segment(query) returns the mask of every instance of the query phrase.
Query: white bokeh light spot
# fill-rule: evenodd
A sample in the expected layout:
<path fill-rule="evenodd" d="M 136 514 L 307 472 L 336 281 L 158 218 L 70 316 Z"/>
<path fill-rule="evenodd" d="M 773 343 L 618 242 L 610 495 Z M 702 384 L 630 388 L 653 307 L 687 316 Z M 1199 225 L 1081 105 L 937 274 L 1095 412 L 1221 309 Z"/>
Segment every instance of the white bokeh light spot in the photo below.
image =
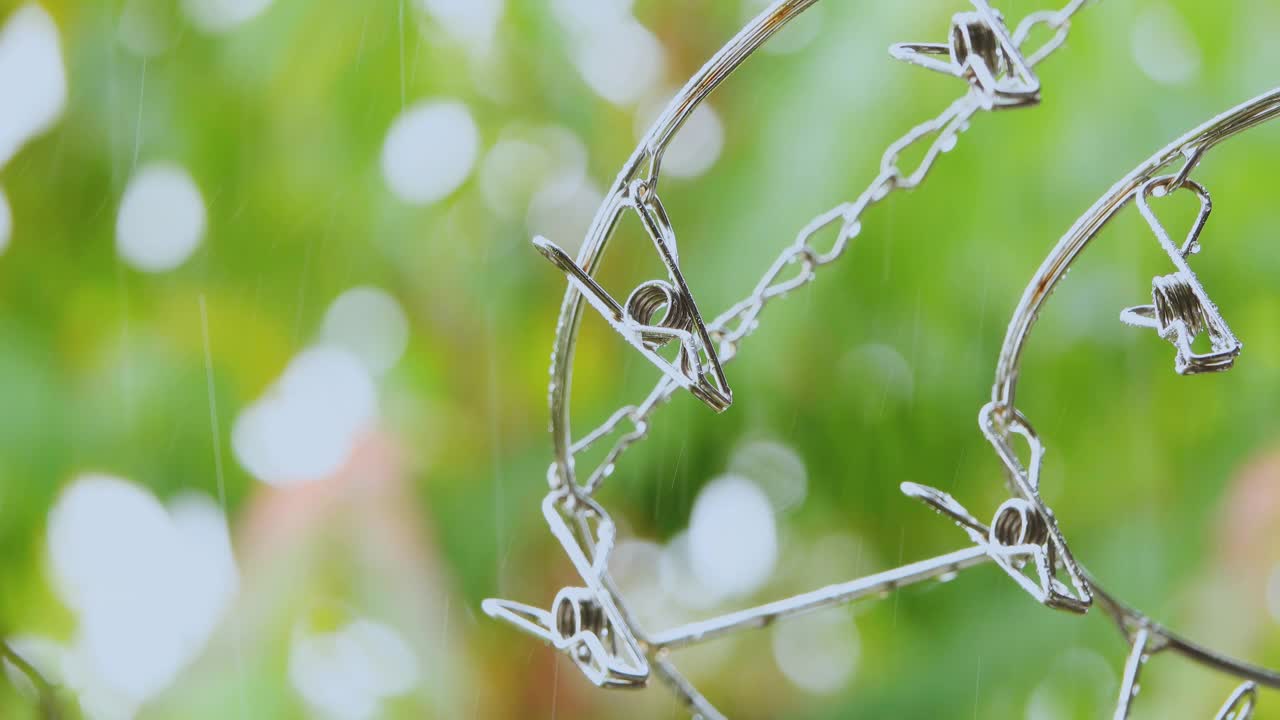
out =
<path fill-rule="evenodd" d="M 1193 80 L 1199 72 L 1201 61 L 1201 52 L 1195 37 L 1186 21 L 1176 9 L 1166 3 L 1155 3 L 1144 8 L 1134 25 L 1131 40 L 1132 54 L 1139 68 L 1154 81 L 1166 85 L 1179 85 Z"/>
<path fill-rule="evenodd" d="M 695 178 L 707 172 L 719 158 L 725 144 L 725 131 L 719 116 L 710 105 L 704 103 L 696 108 L 673 138 L 663 155 L 661 168 L 664 177 Z M 669 93 L 659 102 L 651 103 L 638 114 L 637 135 L 642 136 L 665 108 Z"/>
<path fill-rule="evenodd" d="M 201 651 L 237 591 L 238 576 L 225 519 L 220 509 L 207 497 L 194 495 L 177 500 L 168 510 L 144 489 L 118 478 L 99 475 L 81 476 L 61 495 L 49 516 L 48 543 L 58 595 L 78 618 L 76 638 L 64 661 L 65 682 L 80 694 L 82 703 L 94 715 L 125 714 L 163 691 Z"/>
<path fill-rule="evenodd" d="M 365 720 L 377 716 L 383 700 L 410 692 L 417 683 L 419 668 L 418 660 L 410 647 L 393 628 L 370 620 L 358 619 L 333 632 L 314 632 L 302 626 L 295 628 L 289 656 L 289 678 L 294 689 L 311 706 L 328 716 L 341 720 Z"/>
<path fill-rule="evenodd" d="M 61 116 L 67 102 L 67 82 L 57 27 L 52 17 L 39 4 L 28 4 L 12 13 L 0 33 L 0 119 L 0 167 L 4 166 L 26 142 L 48 130 Z"/>
<path fill-rule="evenodd" d="M 711 106 L 704 104 L 696 108 L 679 132 L 673 139 L 664 155 L 663 168 L 665 174 L 675 177 L 692 178 L 702 175 L 714 165 L 723 150 L 725 139 L 724 127 L 719 117 Z"/>
<path fill-rule="evenodd" d="M 723 600 L 723 595 L 716 589 L 705 584 L 700 576 L 693 571 L 691 558 L 689 533 L 685 531 L 674 536 L 662 550 L 659 560 L 658 575 L 660 586 L 665 594 L 686 610 L 704 610 L 714 607 Z"/>
<path fill-rule="evenodd" d="M 750 479 L 766 493 L 776 511 L 784 511 L 801 505 L 807 495 L 808 483 L 807 469 L 804 462 L 794 450 L 778 442 L 763 440 L 745 443 L 736 449 L 730 459 L 728 469 L 730 473 Z"/>
<path fill-rule="evenodd" d="M 232 432 L 233 449 L 239 462 L 258 479 L 269 484 L 283 486 L 326 478 L 338 471 L 347 460 L 363 432 L 371 425 L 377 414 L 376 388 L 368 368 L 349 351 L 332 347 L 320 347 L 305 351 L 292 361 L 278 382 L 258 401 L 244 410 L 237 419 Z"/>
<path fill-rule="evenodd" d="M 774 658 L 779 669 L 790 682 L 805 691 L 816 694 L 831 694 L 846 686 L 854 674 L 860 654 L 859 635 L 848 608 L 836 608 L 788 619 L 777 624 L 773 630 L 772 642 Z"/>
<path fill-rule="evenodd" d="M 587 151 L 581 140 L 569 130 L 558 127 L 528 129 L 512 129 L 504 131 L 502 137 L 486 154 L 479 171 L 480 190 L 489 208 L 505 217 L 518 218 L 526 214 L 535 196 L 543 196 L 545 201 L 556 201 L 574 194 L 586 181 Z"/>
<path fill-rule="evenodd" d="M 116 233 L 117 251 L 123 260 L 138 270 L 155 273 L 173 270 L 188 260 L 202 241 L 206 228 L 206 209 L 202 195 L 187 170 L 168 164 L 149 166 L 139 170 L 130 181 L 123 195 L 117 220 Z"/>
<path fill-rule="evenodd" d="M 1081 648 L 1071 648 L 1055 659 L 1046 658 L 1045 677 L 1032 692 L 1027 703 L 1025 717 L 1029 720 L 1066 720 L 1079 717 L 1106 717 L 1112 714 L 1119 681 L 1115 671 L 1107 660 L 1093 651 Z"/>
<path fill-rule="evenodd" d="M 584 181 L 566 193 L 561 185 L 552 183 L 534 195 L 530 203 L 526 221 L 526 225 L 531 234 L 544 236 L 553 240 L 570 255 L 575 255 L 582 244 L 598 209 L 604 199 L 603 193 L 593 184 Z"/>
<path fill-rule="evenodd" d="M 627 598 L 629 609 L 639 623 L 647 627 L 657 627 L 662 625 L 669 614 L 668 603 L 661 581 L 663 548 L 655 542 L 627 539 L 618 543 L 609 557 L 609 566 L 612 578 L 623 596 Z"/>
<path fill-rule="evenodd" d="M 528 202 L 553 163 L 550 153 L 543 147 L 522 139 L 502 139 L 486 153 L 479 172 L 480 188 L 489 209 L 509 217 L 528 207 Z"/>
<path fill-rule="evenodd" d="M 777 559 L 777 535 L 774 512 L 768 497 L 757 485 L 742 477 L 725 476 L 716 479 L 703 488 L 693 506 L 689 531 L 689 554 L 691 567 L 705 585 L 728 597 L 744 596 L 756 591 L 770 579 Z"/>
<path fill-rule="evenodd" d="M 612 25 L 630 18 L 633 0 L 551 0 L 551 8 L 561 23 L 574 33 L 587 34 Z"/>
<path fill-rule="evenodd" d="M 664 50 L 657 37 L 637 21 L 628 16 L 621 20 L 598 27 L 595 31 L 580 38 L 575 60 L 580 74 L 591 89 L 599 96 L 616 105 L 624 106 L 633 104 L 648 94 L 662 78 L 664 63 Z"/>
<path fill-rule="evenodd" d="M 175 533 L 176 548 L 182 559 L 180 570 L 174 575 L 178 604 L 185 609 L 185 623 L 174 632 L 191 649 L 202 643 L 214 630 L 224 608 L 238 586 L 238 574 L 225 513 L 209 498 L 201 494 L 188 493 L 177 497 L 169 505 L 169 513 Z"/>
<path fill-rule="evenodd" d="M 421 0 L 426 11 L 453 37 L 479 52 L 487 52 L 492 44 L 495 33 L 504 11 L 504 0 Z"/>
<path fill-rule="evenodd" d="M 1266 606 L 1272 618 L 1275 622 L 1280 623 L 1280 564 L 1277 564 L 1272 570 L 1269 576 L 1266 588 Z"/>
<path fill-rule="evenodd" d="M 194 26 L 207 33 L 215 34 L 228 32 L 260 15 L 270 7 L 272 0 L 182 0 L 182 7 L 188 18 Z"/>
<path fill-rule="evenodd" d="M 914 398 L 914 371 L 906 359 L 893 347 L 880 343 L 869 343 L 860 346 L 849 352 L 841 361 L 841 367 L 849 388 L 855 393 L 857 403 L 861 408 L 864 419 L 868 421 L 876 421 L 890 410 L 909 405 Z"/>
<path fill-rule="evenodd" d="M 80 612 L 90 612 L 94 603 L 105 599 L 106 591 L 131 578 L 117 578 L 116 563 L 137 563 L 127 570 L 145 572 L 158 553 L 167 551 L 168 547 L 157 547 L 156 540 L 165 536 L 169 521 L 162 505 L 145 490 L 121 479 L 97 474 L 80 478 L 61 495 L 50 514 L 48 530 L 49 545 L 54 574 L 62 598 L 71 609 Z"/>
<path fill-rule="evenodd" d="M 404 311 L 396 299 L 385 291 L 374 287 L 357 287 L 342 293 L 329 307 L 323 320 L 322 340 L 325 345 L 345 349 L 360 359 L 373 374 L 382 374 L 397 364 L 407 347 L 409 338 L 409 324 Z"/>
<path fill-rule="evenodd" d="M 413 205 L 425 205 L 441 200 L 456 191 L 470 175 L 479 151 L 479 132 L 468 108 L 457 101 L 422 102 L 407 109 L 396 118 L 388 132 L 383 146 L 381 160 L 383 176 L 390 189 L 400 200 Z"/>
<path fill-rule="evenodd" d="M 363 653 L 374 676 L 373 688 L 381 697 L 393 697 L 407 693 L 417 684 L 419 671 L 418 661 L 413 651 L 397 631 L 388 625 L 360 618 L 346 628 L 346 634 Z"/>

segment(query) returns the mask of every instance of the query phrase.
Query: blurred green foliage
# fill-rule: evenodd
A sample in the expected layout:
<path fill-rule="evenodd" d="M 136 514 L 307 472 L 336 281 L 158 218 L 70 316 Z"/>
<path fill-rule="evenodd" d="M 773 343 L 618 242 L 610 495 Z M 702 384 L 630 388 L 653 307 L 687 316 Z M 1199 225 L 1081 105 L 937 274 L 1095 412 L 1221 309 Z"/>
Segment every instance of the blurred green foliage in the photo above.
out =
<path fill-rule="evenodd" d="M 609 181 L 635 144 L 634 113 L 599 100 L 576 74 L 570 42 L 542 1 L 508 1 L 493 53 L 480 57 L 447 37 L 414 4 L 277 1 L 264 15 L 225 35 L 206 35 L 180 24 L 175 46 L 145 61 L 125 51 L 116 35 L 120 2 L 46 2 L 61 28 L 71 93 L 63 120 L 0 171 L 14 217 L 13 242 L 0 260 L 0 629 L 70 637 L 75 624 L 50 587 L 43 529 L 59 489 L 83 471 L 102 470 L 139 482 L 165 498 L 189 489 L 215 494 L 215 441 L 225 455 L 228 512 L 235 528 L 262 489 L 230 455 L 233 420 L 313 338 L 328 302 L 352 285 L 379 285 L 399 299 L 411 321 L 410 351 L 382 385 L 383 417 L 410 457 L 412 489 L 450 606 L 457 712 L 484 717 L 681 717 L 674 703 L 590 689 L 565 661 L 477 612 L 481 598 L 498 594 L 544 603 L 571 572 L 536 511 L 549 459 L 545 371 L 564 279 L 532 251 L 526 225 L 489 211 L 474 179 L 441 203 L 412 208 L 391 196 L 378 163 L 387 128 L 407 102 L 456 97 L 469 105 L 488 148 L 507 127 L 561 125 L 584 140 L 594 181 Z M 1279 15 L 1267 0 L 1215 3 L 1169 0 L 1190 30 L 1200 62 L 1193 80 L 1160 86 L 1134 62 L 1134 23 L 1160 1 L 1102 3 L 1081 13 L 1065 48 L 1039 67 L 1045 98 L 1040 108 L 979 116 L 923 187 L 872 210 L 850 252 L 810 287 L 771 307 L 729 371 L 738 402 L 720 418 L 685 396 L 658 412 L 651 438 L 626 457 L 602 497 L 630 535 L 664 542 L 685 527 L 698 489 L 724 470 L 734 446 L 761 437 L 793 447 L 808 466 L 809 497 L 782 521 L 783 565 L 811 561 L 806 551 L 829 532 L 852 532 L 868 551 L 863 573 L 961 547 L 963 535 L 897 491 L 906 479 L 947 489 L 983 518 L 1005 497 L 997 461 L 976 428 L 1008 318 L 1027 280 L 1056 239 L 1113 181 L 1188 127 L 1277 83 Z M 1280 630 L 1266 610 L 1266 585 L 1280 559 L 1280 505 L 1273 496 L 1243 501 L 1267 530 L 1246 547 L 1234 546 L 1241 472 L 1280 443 L 1280 254 L 1274 249 L 1280 128 L 1263 127 L 1216 150 L 1197 173 L 1217 202 L 1196 268 L 1246 349 L 1227 376 L 1177 378 L 1168 344 L 1117 322 L 1121 308 L 1146 301 L 1150 278 L 1170 268 L 1135 212 L 1119 218 L 1063 285 L 1032 335 L 1019 402 L 1050 448 L 1042 486 L 1078 556 L 1126 598 L 1192 635 L 1264 663 L 1280 661 Z M 683 268 L 709 315 L 739 298 L 808 218 L 865 188 L 886 144 L 954 98 L 959 83 L 890 60 L 889 42 L 941 40 L 959 2 L 825 3 L 820 33 L 801 53 L 753 58 L 711 101 L 726 127 L 726 147 L 713 170 L 697 180 L 669 180 L 663 197 L 680 233 Z M 1113 699 L 1127 646 L 1098 611 L 1083 620 L 1042 610 L 993 568 L 856 607 L 861 654 L 854 680 L 835 696 L 804 695 L 775 669 L 766 633 L 732 641 L 732 658 L 697 676 L 701 687 L 733 718 L 1098 717 Z M 114 253 L 115 213 L 133 168 L 149 161 L 179 162 L 192 173 L 209 207 L 205 244 L 180 270 L 149 276 L 126 267 Z M 574 421 L 583 430 L 648 390 L 657 374 L 592 315 L 577 354 Z M 635 12 L 667 48 L 666 84 L 678 85 L 736 30 L 745 14 L 736 2 L 641 0 Z M 1233 683 L 1172 658 L 1151 662 L 1136 717 L 1209 717 Z M 283 671 L 287 628 L 268 631 L 279 644 L 252 667 L 248 717 L 306 717 Z M 148 716 L 236 715 L 235 692 L 179 695 Z M 607 260 L 610 281 L 622 285 L 651 261 L 644 243 L 617 242 Z M 910 370 L 905 382 L 857 359 L 868 343 L 892 347 Z M 212 437 L 199 303 L 206 301 L 219 436 Z M 806 576 L 773 583 L 758 600 L 848 578 Z M 1034 697 L 1053 697 L 1062 715 L 1032 715 Z M 1016 19 L 1042 5 L 1016 0 L 1000 8 Z M 305 577 L 296 593 L 322 592 L 336 583 Z M 407 704 L 394 716 L 421 717 L 425 706 Z"/>

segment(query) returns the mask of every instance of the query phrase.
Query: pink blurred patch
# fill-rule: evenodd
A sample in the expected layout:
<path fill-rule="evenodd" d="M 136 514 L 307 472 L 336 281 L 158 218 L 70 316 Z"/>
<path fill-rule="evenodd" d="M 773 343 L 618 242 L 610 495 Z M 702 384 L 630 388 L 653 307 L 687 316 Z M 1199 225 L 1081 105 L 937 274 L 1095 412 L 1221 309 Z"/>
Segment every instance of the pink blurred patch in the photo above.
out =
<path fill-rule="evenodd" d="M 1280 559 L 1280 450 L 1272 450 L 1256 457 L 1237 474 L 1230 487 L 1218 524 L 1219 564 L 1230 577 L 1241 579 L 1249 578 L 1261 588 L 1271 567 Z"/>

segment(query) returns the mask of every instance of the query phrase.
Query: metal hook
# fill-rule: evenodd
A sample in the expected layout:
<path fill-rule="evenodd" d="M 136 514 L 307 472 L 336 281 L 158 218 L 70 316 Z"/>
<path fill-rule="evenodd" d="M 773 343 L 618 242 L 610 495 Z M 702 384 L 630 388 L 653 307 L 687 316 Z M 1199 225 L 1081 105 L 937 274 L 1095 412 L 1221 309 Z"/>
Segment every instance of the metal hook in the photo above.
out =
<path fill-rule="evenodd" d="M 1043 537 L 1043 560 L 1047 563 L 1048 573 L 1042 571 L 1040 585 L 1035 589 L 1023 582 L 1029 580 L 1020 572 L 1005 568 L 1039 601 L 1049 607 L 1075 613 L 1086 613 L 1092 604 L 1092 591 L 1058 526 L 1053 512 L 1039 496 L 1039 479 L 1043 460 L 1044 448 L 1037 434 L 1023 415 L 1012 409 L 1005 409 L 993 402 L 984 406 L 979 413 L 979 426 L 1005 465 L 1006 480 L 1016 499 L 1027 504 L 1025 512 L 1031 512 L 1044 527 L 1035 534 Z M 1026 440 L 1032 452 L 1025 467 L 1009 443 L 1010 433 Z M 1059 566 L 1066 572 L 1070 587 L 1053 577 Z"/>
<path fill-rule="evenodd" d="M 1127 308 L 1120 313 L 1121 321 L 1133 326 L 1151 328 L 1176 348 L 1175 370 L 1182 375 L 1227 371 L 1231 368 L 1241 349 L 1241 344 L 1232 332 L 1188 264 L 1188 257 L 1201 249 L 1199 238 L 1212 211 L 1212 203 L 1208 191 L 1200 184 L 1186 178 L 1179 182 L 1176 176 L 1163 176 L 1148 180 L 1133 193 L 1136 205 L 1177 269 L 1174 273 L 1153 279 L 1152 304 Z M 1178 187 L 1194 193 L 1200 201 L 1200 209 L 1181 247 L 1175 246 L 1167 231 L 1151 209 L 1148 198 L 1166 196 Z M 1194 352 L 1192 344 L 1201 333 L 1208 334 L 1211 351 L 1203 353 Z"/>
<path fill-rule="evenodd" d="M 674 231 L 658 196 L 640 180 L 633 188 L 632 203 L 668 272 L 668 280 L 652 280 L 639 284 L 624 303 L 619 303 L 582 267 L 552 241 L 540 236 L 533 240 L 534 247 L 551 263 L 565 273 L 569 281 L 618 333 L 667 376 L 719 413 L 732 405 L 732 392 L 697 305 L 680 269 Z M 676 363 L 661 356 L 657 351 L 672 341 L 680 342 Z"/>
<path fill-rule="evenodd" d="M 579 529 L 573 533 L 560 513 L 547 513 L 549 523 L 577 567 L 586 587 L 563 589 L 550 611 L 498 600 L 485 601 L 486 611 L 560 648 L 595 660 L 574 660 L 590 679 L 611 688 L 641 685 L 650 670 L 699 717 L 714 720 L 722 715 L 678 672 L 667 656 L 668 649 L 695 643 L 934 578 L 947 579 L 962 570 L 994 559 L 985 547 L 976 546 L 652 636 L 645 636 L 632 621 L 601 560 L 611 543 L 612 525 L 591 498 L 625 451 L 648 436 L 651 415 L 682 386 L 720 410 L 733 400 L 720 366 L 737 355 L 742 340 L 756 331 L 764 306 L 813 280 L 817 269 L 837 260 L 861 230 L 863 214 L 895 191 L 919 185 L 940 155 L 953 147 L 978 111 L 1032 104 L 1038 100 L 1039 83 L 1016 48 L 1023 40 L 1013 42 L 998 15 L 980 0 L 953 37 L 970 89 L 939 116 L 920 124 L 886 150 L 880 172 L 858 196 L 818 215 L 786 246 L 748 295 L 705 325 L 681 274 L 675 236 L 657 193 L 662 153 L 692 111 L 758 48 L 783 26 L 820 0 L 775 0 L 719 51 L 677 93 L 626 162 L 596 214 L 575 260 L 545 237 L 534 240 L 539 251 L 567 276 L 570 285 L 562 303 L 553 352 L 549 394 L 554 460 L 547 473 L 554 497 Z M 593 307 L 664 374 L 642 402 L 621 407 L 599 426 L 578 439 L 571 433 L 570 400 L 573 361 L 584 303 Z M 668 278 L 642 283 L 620 303 L 593 278 L 622 212 L 635 210 L 668 269 Z M 1034 54 L 1037 63 L 1061 45 L 1071 18 L 1084 6 L 1086 0 L 1071 0 L 1050 19 L 1058 34 Z M 612 445 L 578 485 L 575 464 L 578 453 L 610 436 Z M 902 151 L 928 138 L 929 145 L 920 164 L 908 174 L 897 167 Z M 663 360 L 656 350 L 678 341 L 676 361 Z M 598 543 L 582 528 L 591 517 L 600 522 Z M 1064 554 L 1055 548 L 1045 554 L 1052 565 Z M 1032 25 L 1047 20 L 1038 12 Z M 818 235 L 835 236 L 826 243 Z"/>
<path fill-rule="evenodd" d="M 1019 498 L 1008 499 L 997 509 L 990 525 L 981 524 L 951 495 L 935 488 L 914 483 L 902 483 L 901 490 L 906 495 L 921 501 L 955 522 L 984 553 L 1024 590 L 1042 604 L 1059 609 L 1082 613 L 1087 610 L 1089 601 L 1073 595 L 1070 588 L 1056 577 L 1063 554 L 1051 535 L 1049 521 L 1032 502 Z M 1034 579 L 1024 573 L 1029 563 L 1035 574 Z"/>
<path fill-rule="evenodd" d="M 984 0 L 971 0 L 976 10 L 956 14 L 953 18 L 949 43 L 901 43 L 891 46 L 890 53 L 894 58 L 957 78 L 965 79 L 979 94 L 983 108 L 988 110 L 1020 107 L 1037 104 L 1040 99 L 1040 82 L 1006 28 L 1003 17 Z M 936 56 L 947 56 L 947 60 L 939 60 Z"/>
<path fill-rule="evenodd" d="M 1212 207 L 1206 190 L 1186 177 L 1211 147 L 1235 135 L 1280 116 L 1280 87 L 1239 105 L 1200 125 L 1149 158 L 1118 182 L 1083 214 L 1050 252 L 1028 284 L 1010 322 L 1000 353 L 992 394 L 993 399 L 980 422 L 1003 460 L 1011 466 L 1012 451 L 1004 441 L 1005 424 L 1020 422 L 1015 400 L 1021 373 L 1021 359 L 1028 337 L 1050 296 L 1085 249 L 1129 202 L 1134 200 L 1179 272 L 1174 276 L 1155 280 L 1152 305 L 1127 310 L 1125 320 L 1156 329 L 1179 348 L 1178 371 L 1199 372 L 1229 368 L 1239 346 L 1187 265 L 1188 257 L 1199 248 L 1199 237 Z M 1125 719 L 1136 692 L 1139 672 L 1146 659 L 1158 652 L 1173 652 L 1192 662 L 1259 684 L 1280 688 L 1280 672 L 1241 661 L 1185 639 L 1154 622 L 1143 612 L 1121 604 L 1081 567 L 1080 571 L 1093 596 L 1114 621 L 1129 643 L 1130 653 L 1115 718 Z M 1175 245 L 1150 208 L 1148 198 L 1181 188 L 1194 192 L 1200 198 L 1201 210 L 1181 247 Z M 1219 717 L 1248 717 L 1252 690 L 1247 683 L 1232 697 Z M 1217 356 L 1196 356 L 1189 343 L 1197 332 L 1209 332 Z M 1181 173 L 1157 178 L 1158 173 L 1183 159 Z"/>
<path fill-rule="evenodd" d="M 484 612 L 544 641 L 569 657 L 590 681 L 601 687 L 632 688 L 643 687 L 649 678 L 649 664 L 640 644 L 607 585 L 608 557 L 613 545 L 616 530 L 612 520 L 595 501 L 578 497 L 565 487 L 551 491 L 543 500 L 543 513 L 553 534 L 561 544 L 586 587 L 565 587 L 558 592 L 549 610 L 501 599 L 485 599 L 481 605 Z M 579 527 L 571 528 L 568 519 Z"/>

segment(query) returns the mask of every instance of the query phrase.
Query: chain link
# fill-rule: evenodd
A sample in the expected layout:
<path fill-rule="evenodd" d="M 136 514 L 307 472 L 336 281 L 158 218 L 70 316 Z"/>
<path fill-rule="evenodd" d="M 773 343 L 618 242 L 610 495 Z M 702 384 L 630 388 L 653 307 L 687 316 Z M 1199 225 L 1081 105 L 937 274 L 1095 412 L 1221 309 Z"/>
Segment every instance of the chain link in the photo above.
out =
<path fill-rule="evenodd" d="M 1130 649 L 1115 718 L 1126 718 L 1138 691 L 1139 672 L 1151 656 L 1168 651 L 1243 679 L 1215 716 L 1219 720 L 1246 720 L 1253 715 L 1259 684 L 1280 688 L 1280 672 L 1244 663 L 1182 638 L 1107 593 L 1071 555 L 1054 516 L 1039 496 L 1039 471 L 1045 446 L 1013 402 L 1022 345 L 1041 306 L 1084 245 L 1134 196 L 1181 273 L 1172 280 L 1157 278 L 1153 305 L 1129 309 L 1133 318 L 1161 330 L 1161 336 L 1189 345 L 1166 330 L 1180 322 L 1184 335 L 1215 331 L 1226 350 L 1239 346 L 1203 296 L 1185 262 L 1208 215 L 1208 194 L 1188 176 L 1209 148 L 1234 134 L 1280 116 L 1280 88 L 1217 117 L 1160 152 L 1111 189 L 1057 245 L 1020 301 L 1001 352 L 992 399 L 980 413 L 979 424 L 1004 464 L 1013 497 L 998 507 L 990 523 L 985 525 L 946 492 L 906 482 L 901 492 L 924 503 L 965 531 L 973 546 L 835 585 L 651 634 L 639 630 L 608 574 L 608 553 L 616 533 L 611 520 L 592 498 L 627 450 L 648 436 L 652 415 L 688 380 L 667 371 L 640 404 L 624 406 L 579 440 L 571 441 L 567 420 L 568 362 L 553 361 L 552 411 L 558 461 L 549 468 L 550 493 L 543 510 L 587 586 L 561 590 L 551 612 L 506 601 L 486 600 L 486 611 L 565 650 L 596 685 L 635 687 L 653 670 L 699 719 L 716 720 L 723 717 L 668 659 L 669 652 L 822 608 L 841 605 L 992 562 L 1047 607 L 1084 614 L 1096 598 L 1123 633 Z M 898 44 L 889 50 L 894 57 L 967 81 L 969 90 L 935 117 L 912 128 L 885 149 L 876 178 L 855 198 L 814 217 L 779 254 L 750 292 L 702 328 L 705 347 L 715 346 L 720 365 L 736 357 L 744 340 L 756 331 L 766 305 L 816 280 L 819 269 L 837 261 L 862 230 L 864 214 L 896 191 L 917 188 L 981 111 L 1029 106 L 1039 101 L 1039 80 L 1030 70 L 1064 45 L 1073 19 L 1088 0 L 1073 0 L 1061 9 L 1032 12 L 1009 36 L 999 15 L 983 0 L 972 0 L 977 11 L 954 16 L 952 44 Z M 677 263 L 674 234 L 656 196 L 661 152 L 688 113 L 765 37 L 817 0 L 778 0 L 693 79 L 620 175 L 619 183 L 594 223 L 585 271 L 554 252 L 549 259 L 581 280 L 580 290 L 594 290 L 590 276 L 623 201 L 632 201 L 637 213 L 651 212 L 653 240 Z M 1178 249 L 1143 203 L 1150 190 L 1171 192 L 1184 186 L 1203 197 L 1202 213 L 1185 243 Z M 570 290 L 563 309 L 557 352 L 572 356 L 578 300 Z M 613 443 L 582 484 L 573 483 L 575 458 L 611 437 Z M 666 292 L 637 304 L 640 330 L 654 332 L 647 309 L 660 301 L 674 303 Z M 1024 463 L 1013 444 L 1013 435 L 1025 440 L 1031 453 Z M 1022 51 L 1037 30 L 1049 35 L 1033 52 Z M 1179 159 L 1185 161 L 1177 175 L 1154 176 Z M 598 640 L 617 632 L 624 640 L 608 648 Z M 615 302 L 598 310 L 619 315 L 622 308 Z M 913 167 L 903 159 L 909 152 L 922 153 Z M 642 182 L 635 176 L 647 161 L 648 173 Z M 578 523 L 575 534 L 560 513 Z"/>
<path fill-rule="evenodd" d="M 990 97 L 976 86 L 970 86 L 966 93 L 936 117 L 918 125 L 889 145 L 882 157 L 879 174 L 854 201 L 841 204 L 815 217 L 777 257 L 750 293 L 707 324 L 708 335 L 717 345 L 722 365 L 737 356 L 741 342 L 759 328 L 759 317 L 767 304 L 814 281 L 818 269 L 837 261 L 861 231 L 863 214 L 898 190 L 913 190 L 924 181 L 940 156 L 953 149 L 975 115 L 991 107 Z M 648 436 L 650 416 L 673 396 L 679 385 L 666 376 L 659 381 L 643 402 L 618 409 L 603 423 L 572 445 L 571 453 L 575 458 L 598 442 L 619 432 L 627 425 L 608 452 L 583 481 L 579 492 L 591 496 L 614 471 L 618 461 L 630 448 Z M 1087 4 L 1087 0 L 1074 0 L 1059 10 L 1040 11 L 1027 16 L 1012 34 L 1019 49 L 1036 27 L 1042 24 L 1056 33 L 1025 59 L 1029 67 L 1039 63 L 1064 44 L 1074 16 Z M 908 172 L 901 167 L 903 154 L 920 143 L 927 143 L 919 164 Z M 814 247 L 814 240 L 834 226 L 838 228 L 834 243 L 825 253 Z"/>

